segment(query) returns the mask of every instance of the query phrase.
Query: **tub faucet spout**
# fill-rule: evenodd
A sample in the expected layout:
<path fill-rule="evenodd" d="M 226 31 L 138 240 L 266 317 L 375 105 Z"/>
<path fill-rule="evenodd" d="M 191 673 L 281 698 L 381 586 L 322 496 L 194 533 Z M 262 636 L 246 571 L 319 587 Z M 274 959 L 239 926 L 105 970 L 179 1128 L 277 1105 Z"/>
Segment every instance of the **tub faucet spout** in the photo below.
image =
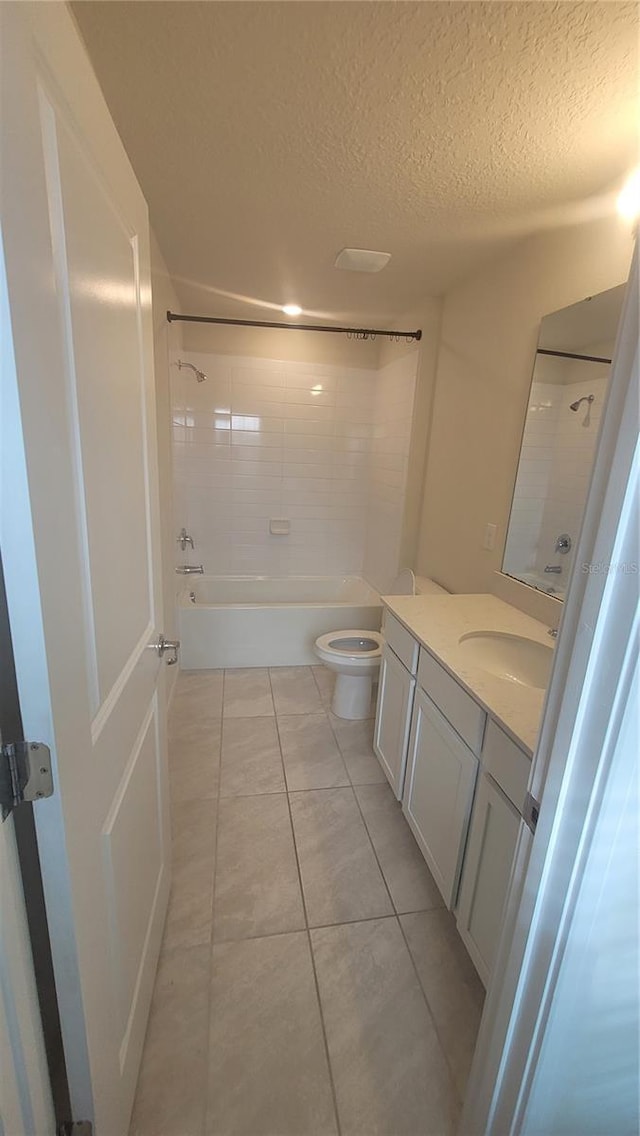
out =
<path fill-rule="evenodd" d="M 180 565 L 175 568 L 176 573 L 185 575 L 198 574 L 203 574 L 204 570 L 203 565 Z"/>

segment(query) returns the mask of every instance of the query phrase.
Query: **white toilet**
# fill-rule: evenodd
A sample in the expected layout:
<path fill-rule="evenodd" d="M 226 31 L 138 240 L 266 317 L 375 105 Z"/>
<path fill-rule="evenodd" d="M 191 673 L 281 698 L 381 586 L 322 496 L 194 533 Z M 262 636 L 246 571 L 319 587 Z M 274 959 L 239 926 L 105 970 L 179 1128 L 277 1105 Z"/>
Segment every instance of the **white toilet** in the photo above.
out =
<path fill-rule="evenodd" d="M 340 718 L 355 720 L 369 718 L 373 678 L 377 677 L 380 665 L 383 639 L 380 632 L 353 629 L 333 632 L 320 636 L 315 643 L 315 652 L 325 665 L 337 673 L 331 709 Z"/>
<path fill-rule="evenodd" d="M 380 666 L 384 639 L 381 632 L 359 629 L 349 629 L 324 634 L 315 641 L 315 653 L 328 668 L 337 673 L 332 703 L 332 711 L 338 717 L 350 720 L 359 720 L 369 717 L 373 682 L 377 677 Z M 399 595 L 447 594 L 444 589 L 428 578 L 415 576 L 411 570 L 403 570 L 396 579 L 387 594 Z"/>

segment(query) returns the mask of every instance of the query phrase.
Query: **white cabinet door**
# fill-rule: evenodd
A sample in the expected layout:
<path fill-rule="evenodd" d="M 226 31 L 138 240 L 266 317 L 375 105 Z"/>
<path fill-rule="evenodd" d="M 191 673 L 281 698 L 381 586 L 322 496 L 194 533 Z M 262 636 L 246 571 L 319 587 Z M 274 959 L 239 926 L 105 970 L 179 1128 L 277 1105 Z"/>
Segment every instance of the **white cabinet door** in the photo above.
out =
<path fill-rule="evenodd" d="M 458 930 L 485 986 L 490 977 L 502 922 L 503 909 L 521 820 L 519 814 L 487 774 L 483 772 L 475 799 L 463 871 L 457 915 Z"/>
<path fill-rule="evenodd" d="M 423 691 L 419 688 L 415 697 L 403 803 L 403 810 L 448 908 L 454 904 L 475 784 L 478 760 Z"/>
<path fill-rule="evenodd" d="M 415 680 L 389 647 L 385 645 L 382 658 L 374 735 L 374 748 L 395 795 L 400 800 L 402 796 L 415 684 Z"/>

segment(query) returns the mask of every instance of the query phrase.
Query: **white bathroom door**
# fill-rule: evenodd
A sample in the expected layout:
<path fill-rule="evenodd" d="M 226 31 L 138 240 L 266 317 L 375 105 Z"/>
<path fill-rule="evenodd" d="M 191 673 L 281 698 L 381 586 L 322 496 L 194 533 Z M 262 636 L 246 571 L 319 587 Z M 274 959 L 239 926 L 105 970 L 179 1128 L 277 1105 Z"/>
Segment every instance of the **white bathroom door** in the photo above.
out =
<path fill-rule="evenodd" d="M 67 5 L 60 3 L 0 4 L 2 84 L 2 237 L 6 274 L 6 308 L 3 331 L 0 539 L 25 736 L 51 746 L 55 796 L 34 806 L 74 1119 L 93 1121 L 97 1136 L 123 1136 L 127 1132 L 168 896 L 166 771 L 161 662 L 153 646 L 162 631 L 148 221 L 146 205 L 110 116 Z"/>

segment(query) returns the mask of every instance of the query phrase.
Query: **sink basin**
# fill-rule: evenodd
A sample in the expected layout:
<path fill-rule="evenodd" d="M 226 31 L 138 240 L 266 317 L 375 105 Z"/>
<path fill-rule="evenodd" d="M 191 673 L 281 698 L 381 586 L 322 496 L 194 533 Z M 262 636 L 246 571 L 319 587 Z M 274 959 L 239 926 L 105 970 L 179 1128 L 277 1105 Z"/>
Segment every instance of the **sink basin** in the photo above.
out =
<path fill-rule="evenodd" d="M 528 638 L 501 632 L 487 631 L 479 631 L 465 634 L 459 639 L 459 645 L 466 659 L 487 672 L 507 681 L 520 685 L 542 689 L 547 687 L 553 654 L 553 648 L 543 643 Z"/>

